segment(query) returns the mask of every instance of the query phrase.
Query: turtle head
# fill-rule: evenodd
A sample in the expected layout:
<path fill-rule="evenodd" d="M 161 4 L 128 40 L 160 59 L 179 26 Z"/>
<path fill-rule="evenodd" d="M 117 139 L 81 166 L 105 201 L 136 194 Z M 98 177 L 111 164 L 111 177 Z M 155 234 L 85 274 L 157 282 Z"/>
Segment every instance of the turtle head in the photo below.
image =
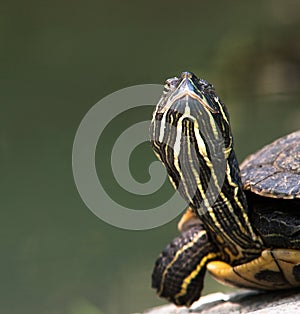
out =
<path fill-rule="evenodd" d="M 209 262 L 217 259 L 219 255 L 218 250 L 210 240 L 207 233 L 199 223 L 186 231 L 176 238 L 166 247 L 157 260 L 152 275 L 152 287 L 155 288 L 159 296 L 167 299 L 178 306 L 190 306 L 192 303 L 200 298 L 207 264 Z"/>
<path fill-rule="evenodd" d="M 216 141 L 216 138 L 223 137 L 218 141 L 224 141 L 224 148 L 229 149 L 232 144 L 232 137 L 230 129 L 228 112 L 225 106 L 220 100 L 215 91 L 214 86 L 204 79 L 199 79 L 191 72 L 182 72 L 179 78 L 175 77 L 167 79 L 165 82 L 163 93 L 159 101 L 153 114 L 152 127 L 156 127 L 161 126 L 166 127 L 168 123 L 174 126 L 179 122 L 181 126 L 183 121 L 198 122 L 194 127 L 198 127 L 202 134 L 212 141 Z M 164 139 L 161 129 L 153 129 L 154 132 L 151 137 L 152 141 Z M 170 118 L 175 118 L 171 122 Z M 161 132 L 155 134 L 155 132 Z"/>

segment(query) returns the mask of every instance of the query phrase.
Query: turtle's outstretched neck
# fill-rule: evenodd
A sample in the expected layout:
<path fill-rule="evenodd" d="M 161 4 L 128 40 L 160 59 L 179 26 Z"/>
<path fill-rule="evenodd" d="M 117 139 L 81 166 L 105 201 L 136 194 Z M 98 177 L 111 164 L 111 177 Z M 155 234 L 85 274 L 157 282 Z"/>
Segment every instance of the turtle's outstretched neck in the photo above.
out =
<path fill-rule="evenodd" d="M 199 206 L 195 207 L 196 212 L 200 215 L 201 221 L 210 229 L 217 239 L 215 239 L 221 250 L 224 254 L 226 260 L 233 265 L 237 265 L 250 260 L 260 255 L 263 244 L 262 240 L 252 227 L 248 218 L 248 206 L 246 197 L 242 187 L 240 172 L 235 154 L 232 149 L 226 162 L 226 168 L 223 185 L 221 186 L 219 194 L 210 208 L 205 208 L 204 202 Z"/>
<path fill-rule="evenodd" d="M 213 86 L 204 80 L 198 80 L 191 72 L 183 72 L 180 77 L 167 80 L 163 94 L 154 112 L 150 130 L 153 149 L 166 168 L 172 183 L 186 201 L 198 214 L 206 227 L 210 229 L 216 243 L 224 254 L 224 259 L 231 263 L 239 263 L 256 257 L 261 253 L 262 241 L 249 224 L 247 213 L 247 202 L 242 187 L 238 164 L 233 148 L 233 143 L 227 110 L 216 94 Z"/>

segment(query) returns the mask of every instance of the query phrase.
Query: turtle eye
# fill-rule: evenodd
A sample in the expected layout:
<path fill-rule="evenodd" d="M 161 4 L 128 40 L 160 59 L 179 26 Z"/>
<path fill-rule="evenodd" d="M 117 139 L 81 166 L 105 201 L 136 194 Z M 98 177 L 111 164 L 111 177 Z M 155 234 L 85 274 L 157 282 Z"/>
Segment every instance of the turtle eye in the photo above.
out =
<path fill-rule="evenodd" d="M 165 81 L 165 87 L 167 87 L 169 89 L 174 89 L 178 86 L 179 82 L 179 79 L 176 77 L 172 77 L 174 78 L 170 78 Z"/>
<path fill-rule="evenodd" d="M 215 93 L 215 89 L 214 86 L 207 81 L 203 79 L 199 79 L 198 83 L 200 84 L 202 90 L 204 90 L 208 93 L 212 94 Z"/>
<path fill-rule="evenodd" d="M 205 86 L 203 87 L 208 87 L 206 86 L 211 85 L 207 80 L 200 78 L 198 81 L 200 85 Z"/>

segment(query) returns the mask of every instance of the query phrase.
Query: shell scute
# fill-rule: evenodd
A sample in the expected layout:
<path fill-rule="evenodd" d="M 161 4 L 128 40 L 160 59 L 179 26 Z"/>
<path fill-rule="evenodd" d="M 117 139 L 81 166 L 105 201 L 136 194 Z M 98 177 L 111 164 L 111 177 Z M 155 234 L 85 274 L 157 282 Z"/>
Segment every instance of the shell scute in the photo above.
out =
<path fill-rule="evenodd" d="M 300 131 L 297 131 L 281 138 L 266 146 L 254 154 L 245 159 L 241 166 L 241 175 L 244 189 L 249 190 L 257 194 L 264 196 L 276 198 L 285 198 L 289 199 L 294 198 L 300 198 Z"/>

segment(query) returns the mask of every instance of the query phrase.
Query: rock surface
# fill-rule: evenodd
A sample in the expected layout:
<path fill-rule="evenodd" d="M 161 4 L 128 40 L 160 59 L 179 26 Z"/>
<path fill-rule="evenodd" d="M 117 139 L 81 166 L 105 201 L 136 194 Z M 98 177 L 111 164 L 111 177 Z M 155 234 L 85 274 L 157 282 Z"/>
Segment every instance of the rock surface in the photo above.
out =
<path fill-rule="evenodd" d="M 215 314 L 242 313 L 248 313 L 263 314 L 274 313 L 278 314 L 285 313 L 290 313 L 300 314 L 300 290 L 293 291 L 289 290 L 265 293 L 245 290 L 238 291 L 240 292 L 230 294 L 216 293 L 205 296 L 193 304 L 191 308 L 180 307 L 180 309 L 172 304 L 158 307 L 145 311 L 144 314 L 198 314 L 196 313 Z"/>

